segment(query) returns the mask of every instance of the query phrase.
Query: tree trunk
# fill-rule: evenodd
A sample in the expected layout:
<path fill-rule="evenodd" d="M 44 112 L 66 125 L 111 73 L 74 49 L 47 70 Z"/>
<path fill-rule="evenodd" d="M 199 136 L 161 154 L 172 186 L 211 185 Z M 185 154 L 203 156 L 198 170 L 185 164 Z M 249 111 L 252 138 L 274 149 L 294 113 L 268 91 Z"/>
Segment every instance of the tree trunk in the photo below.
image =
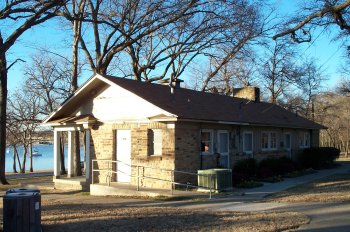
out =
<path fill-rule="evenodd" d="M 21 173 L 25 173 L 26 167 L 26 161 L 28 150 L 27 144 L 26 146 L 24 143 L 23 148 L 23 153 L 22 166 L 20 172 Z"/>
<path fill-rule="evenodd" d="M 3 184 L 9 184 L 6 179 L 5 172 L 5 167 L 6 147 L 6 119 L 7 97 L 7 67 L 5 49 L 4 50 L 3 40 L 1 34 L 0 35 L 0 182 Z"/>
<path fill-rule="evenodd" d="M 72 71 L 71 90 L 73 94 L 78 88 L 78 69 L 79 53 L 78 55 L 79 47 L 79 43 L 81 36 L 82 19 L 84 11 L 86 1 L 85 0 L 81 0 L 78 7 L 77 12 L 76 9 L 76 2 L 74 1 L 72 2 L 73 8 L 73 14 L 77 19 L 73 20 L 73 31 L 74 35 L 73 35 L 72 58 Z M 75 164 L 74 167 L 74 176 L 80 176 L 82 175 L 80 162 L 80 141 L 79 132 L 77 131 L 73 133 L 74 139 L 74 152 L 73 152 Z"/>
<path fill-rule="evenodd" d="M 29 147 L 30 151 L 29 149 L 30 155 L 30 172 L 33 172 L 33 149 L 32 138 L 30 135 L 30 142 Z"/>
<path fill-rule="evenodd" d="M 60 171 L 60 175 L 64 175 L 68 173 L 66 173 L 65 163 L 64 148 L 64 137 L 63 133 L 61 133 L 60 142 L 60 158 L 61 162 L 59 163 L 61 164 Z"/>
<path fill-rule="evenodd" d="M 15 149 L 15 145 L 13 145 L 13 172 L 16 173 L 17 173 L 16 166 L 16 156 Z"/>
<path fill-rule="evenodd" d="M 17 159 L 18 164 L 19 166 L 19 170 L 21 170 L 21 164 L 18 153 L 17 147 L 18 146 L 14 145 L 14 153 Z"/>
<path fill-rule="evenodd" d="M 80 156 L 80 142 L 79 131 L 74 131 L 74 165 L 74 176 L 82 176 L 81 168 L 80 161 L 81 163 Z"/>

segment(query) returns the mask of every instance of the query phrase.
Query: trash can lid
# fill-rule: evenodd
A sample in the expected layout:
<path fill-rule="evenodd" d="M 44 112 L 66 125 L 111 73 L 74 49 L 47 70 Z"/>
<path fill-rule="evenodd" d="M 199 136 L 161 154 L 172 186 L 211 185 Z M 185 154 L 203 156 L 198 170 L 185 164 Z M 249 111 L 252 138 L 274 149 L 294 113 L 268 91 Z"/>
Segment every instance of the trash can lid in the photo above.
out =
<path fill-rule="evenodd" d="M 13 199 L 32 198 L 36 196 L 38 196 L 41 194 L 37 192 L 17 192 L 15 193 L 6 193 L 8 194 L 4 195 L 4 199 Z"/>
<path fill-rule="evenodd" d="M 12 188 L 7 190 L 6 193 L 6 194 L 8 193 L 23 192 L 39 192 L 41 191 L 37 188 L 22 187 L 20 188 Z"/>

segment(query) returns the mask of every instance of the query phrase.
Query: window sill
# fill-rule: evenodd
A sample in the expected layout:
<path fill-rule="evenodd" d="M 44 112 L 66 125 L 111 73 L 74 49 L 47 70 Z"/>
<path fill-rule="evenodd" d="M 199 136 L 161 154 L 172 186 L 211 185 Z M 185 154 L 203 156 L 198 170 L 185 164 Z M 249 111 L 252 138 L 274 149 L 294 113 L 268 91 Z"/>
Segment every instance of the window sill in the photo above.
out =
<path fill-rule="evenodd" d="M 148 160 L 162 160 L 162 155 L 149 155 L 148 158 Z"/>

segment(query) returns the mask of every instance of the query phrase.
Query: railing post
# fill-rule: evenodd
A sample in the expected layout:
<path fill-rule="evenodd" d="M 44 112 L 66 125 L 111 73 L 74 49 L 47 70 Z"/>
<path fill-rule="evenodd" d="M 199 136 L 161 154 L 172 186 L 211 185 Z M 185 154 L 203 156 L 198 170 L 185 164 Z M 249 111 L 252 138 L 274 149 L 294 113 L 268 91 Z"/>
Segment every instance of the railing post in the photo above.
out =
<path fill-rule="evenodd" d="M 94 183 L 94 160 L 92 160 L 92 180 L 91 181 L 93 185 Z"/>
<path fill-rule="evenodd" d="M 171 171 L 171 182 L 172 180 L 171 185 L 171 195 L 173 195 L 174 183 L 174 171 L 173 170 L 169 170 Z"/>
<path fill-rule="evenodd" d="M 108 162 L 108 186 L 110 186 L 111 180 L 111 162 L 110 161 L 106 161 Z"/>
<path fill-rule="evenodd" d="M 139 191 L 139 165 L 137 165 L 137 191 Z"/>
<path fill-rule="evenodd" d="M 212 199 L 212 174 L 209 174 L 209 182 L 210 190 L 209 199 Z"/>

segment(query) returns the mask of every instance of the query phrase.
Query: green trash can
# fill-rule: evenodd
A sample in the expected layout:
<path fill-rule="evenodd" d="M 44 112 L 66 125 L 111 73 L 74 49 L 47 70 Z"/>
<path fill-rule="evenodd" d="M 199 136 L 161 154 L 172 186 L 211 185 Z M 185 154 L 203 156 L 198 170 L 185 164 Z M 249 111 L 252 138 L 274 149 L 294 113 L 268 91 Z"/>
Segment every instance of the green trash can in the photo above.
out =
<path fill-rule="evenodd" d="M 41 197 L 39 189 L 35 192 L 30 191 L 27 189 L 20 188 L 18 189 L 14 189 L 8 190 L 3 199 L 3 226 L 4 232 L 20 232 L 24 231 L 37 232 L 41 232 Z"/>

